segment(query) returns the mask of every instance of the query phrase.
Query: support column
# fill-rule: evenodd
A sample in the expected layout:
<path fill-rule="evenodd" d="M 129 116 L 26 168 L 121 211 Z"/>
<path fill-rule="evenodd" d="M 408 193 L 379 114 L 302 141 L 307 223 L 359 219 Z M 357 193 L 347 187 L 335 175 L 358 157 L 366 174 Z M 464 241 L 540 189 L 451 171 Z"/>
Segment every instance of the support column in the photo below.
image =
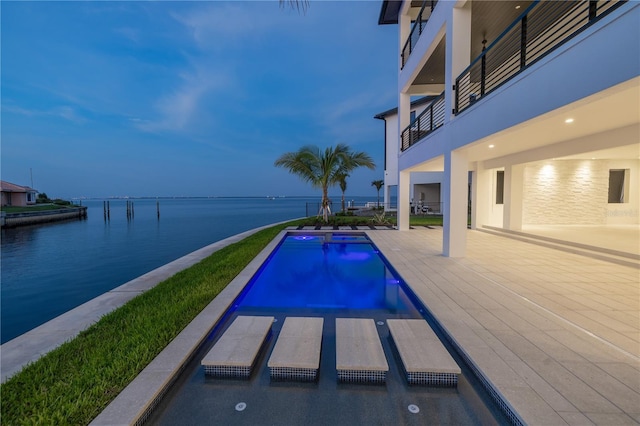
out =
<path fill-rule="evenodd" d="M 484 225 L 490 225 L 490 220 L 489 219 L 491 210 L 492 200 L 492 175 L 490 170 L 485 169 L 483 162 L 478 162 L 475 171 L 472 182 L 472 209 L 471 228 L 474 229 L 480 228 Z"/>
<path fill-rule="evenodd" d="M 463 7 L 454 7 L 452 10 L 452 17 L 447 22 L 447 32 L 445 66 L 445 112 L 447 117 L 452 117 L 455 104 L 455 91 L 453 87 L 458 76 L 470 63 L 471 57 L 471 1 L 467 1 Z"/>
<path fill-rule="evenodd" d="M 504 175 L 504 195 L 503 228 L 517 231 L 522 230 L 523 208 L 523 187 L 524 165 L 513 165 L 509 166 L 505 166 Z"/>
<path fill-rule="evenodd" d="M 383 202 L 384 210 L 387 211 L 390 207 L 390 186 L 385 184 L 383 188 Z"/>
<path fill-rule="evenodd" d="M 445 210 L 443 220 L 443 255 L 447 257 L 464 257 L 466 254 L 466 243 L 468 210 L 468 162 L 466 153 L 457 151 L 445 152 L 444 166 L 445 172 L 444 183 L 444 202 Z"/>
<path fill-rule="evenodd" d="M 410 229 L 409 223 L 410 215 L 410 171 L 400 171 L 399 174 L 397 194 L 398 199 L 397 222 L 398 230 L 404 231 Z"/>

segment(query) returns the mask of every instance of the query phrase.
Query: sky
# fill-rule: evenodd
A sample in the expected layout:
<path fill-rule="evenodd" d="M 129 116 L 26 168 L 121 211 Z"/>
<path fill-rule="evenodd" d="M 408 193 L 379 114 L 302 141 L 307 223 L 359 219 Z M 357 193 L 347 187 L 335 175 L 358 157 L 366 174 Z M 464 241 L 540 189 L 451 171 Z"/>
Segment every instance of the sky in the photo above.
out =
<path fill-rule="evenodd" d="M 372 180 L 383 179 L 384 123 L 372 117 L 397 105 L 397 27 L 377 25 L 381 1 L 311 1 L 305 13 L 273 1 L 138 2 L 1 2 L 1 179 L 20 185 L 31 186 L 53 198 L 129 196 L 277 196 L 316 195 L 316 189 L 273 164 L 280 155 L 310 144 L 323 148 L 341 143 L 369 154 L 377 165 L 376 170 L 358 169 L 347 180 L 347 196 L 376 195 Z M 336 187 L 329 194 L 340 194 Z"/>

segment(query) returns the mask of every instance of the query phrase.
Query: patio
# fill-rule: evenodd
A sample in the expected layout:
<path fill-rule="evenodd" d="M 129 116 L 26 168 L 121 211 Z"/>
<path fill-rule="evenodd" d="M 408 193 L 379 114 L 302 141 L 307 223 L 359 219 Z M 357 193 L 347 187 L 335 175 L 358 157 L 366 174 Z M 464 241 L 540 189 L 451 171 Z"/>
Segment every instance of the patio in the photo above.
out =
<path fill-rule="evenodd" d="M 406 232 L 367 232 L 375 243 L 421 298 L 458 345 L 526 424 L 636 424 L 640 422 L 640 298 L 638 266 L 626 266 L 600 259 L 601 252 L 575 254 L 571 245 L 566 251 L 474 230 L 468 232 L 467 257 L 456 259 L 441 256 L 442 229 L 416 229 Z M 617 247 L 638 247 L 637 233 L 622 230 L 618 234 L 595 232 L 589 241 L 584 230 L 554 229 L 553 237 L 591 245 L 614 241 L 618 241 Z"/>

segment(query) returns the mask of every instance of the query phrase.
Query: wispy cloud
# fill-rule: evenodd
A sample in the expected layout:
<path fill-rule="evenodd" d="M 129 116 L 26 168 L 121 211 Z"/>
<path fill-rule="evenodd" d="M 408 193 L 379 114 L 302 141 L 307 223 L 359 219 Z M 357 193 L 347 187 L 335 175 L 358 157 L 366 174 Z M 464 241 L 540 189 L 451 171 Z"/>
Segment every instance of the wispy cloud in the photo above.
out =
<path fill-rule="evenodd" d="M 188 13 L 173 13 L 173 18 L 184 25 L 200 48 L 205 49 L 214 49 L 247 39 L 255 41 L 271 30 L 279 28 L 286 15 L 269 13 L 269 18 L 261 18 L 261 8 L 267 7 L 272 10 L 273 2 L 254 2 L 252 9 L 248 9 L 245 4 L 233 4 L 233 2 L 213 2 L 209 7 L 205 8 L 200 7 Z"/>
<path fill-rule="evenodd" d="M 15 105 L 2 105 L 2 109 L 4 112 L 17 114 L 30 117 L 56 117 L 64 119 L 77 124 L 82 124 L 88 121 L 87 119 L 79 115 L 74 108 L 67 106 L 60 106 L 47 110 L 26 109 Z"/>
<path fill-rule="evenodd" d="M 189 73 L 184 73 L 179 76 L 180 82 L 177 89 L 161 97 L 154 105 L 159 117 L 155 119 L 139 119 L 133 123 L 140 129 L 147 132 L 178 131 L 185 129 L 193 120 L 198 112 L 198 108 L 204 97 L 212 95 L 216 90 L 230 86 L 232 79 L 223 72 L 215 72 L 203 70 L 197 70 Z"/>

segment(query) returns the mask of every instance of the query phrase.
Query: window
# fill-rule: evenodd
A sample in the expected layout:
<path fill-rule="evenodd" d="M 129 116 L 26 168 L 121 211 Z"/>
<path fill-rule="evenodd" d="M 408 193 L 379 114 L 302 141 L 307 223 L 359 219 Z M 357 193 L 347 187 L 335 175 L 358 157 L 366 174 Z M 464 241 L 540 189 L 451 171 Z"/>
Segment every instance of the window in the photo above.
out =
<path fill-rule="evenodd" d="M 497 171 L 496 176 L 496 204 L 504 204 L 504 171 Z"/>
<path fill-rule="evenodd" d="M 410 114 L 410 124 L 413 124 L 415 122 L 416 118 L 416 111 L 411 111 Z"/>
<path fill-rule="evenodd" d="M 629 169 L 610 169 L 609 174 L 608 203 L 623 203 L 627 202 L 627 197 L 624 195 L 628 195 L 628 189 L 626 183 L 628 179 Z"/>

